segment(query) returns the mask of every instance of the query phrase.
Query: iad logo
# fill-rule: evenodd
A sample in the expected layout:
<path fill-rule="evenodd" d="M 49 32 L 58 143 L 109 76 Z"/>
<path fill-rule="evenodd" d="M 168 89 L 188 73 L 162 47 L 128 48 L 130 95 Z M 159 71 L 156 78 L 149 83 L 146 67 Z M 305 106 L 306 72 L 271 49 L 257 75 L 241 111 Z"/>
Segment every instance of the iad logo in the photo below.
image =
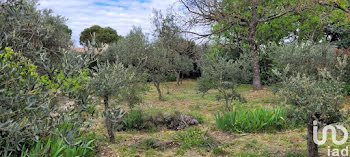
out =
<path fill-rule="evenodd" d="M 334 126 L 330 125 L 325 126 L 322 131 L 322 140 L 318 140 L 318 134 L 317 136 L 318 129 L 317 120 L 313 121 L 313 140 L 317 145 L 321 145 L 325 144 L 325 143 L 327 139 L 327 134 L 328 130 L 331 130 L 332 139 L 333 143 L 337 145 L 341 145 L 345 143 L 347 141 L 348 137 L 348 132 L 345 127 L 344 127 L 340 125 L 336 125 L 336 128 L 340 129 L 344 134 L 344 136 L 342 140 L 339 141 L 335 138 L 337 137 L 336 130 Z"/>
<path fill-rule="evenodd" d="M 327 133 L 329 129 L 331 131 L 332 141 L 334 144 L 339 145 L 344 145 L 348 138 L 348 132 L 344 126 L 339 125 L 335 125 L 335 127 L 331 125 L 328 125 L 323 128 L 322 133 L 322 139 L 320 140 L 318 140 L 318 133 L 317 135 L 318 129 L 318 123 L 315 119 L 315 121 L 313 121 L 313 141 L 318 145 L 324 145 L 327 139 Z M 337 149 L 333 149 L 331 150 L 329 146 L 328 148 L 328 156 L 340 156 L 340 154 L 343 156 L 348 156 L 348 147 L 342 150 Z M 342 139 L 343 140 L 338 141 L 337 139 L 336 128 L 341 130 L 342 131 L 344 135 Z"/>

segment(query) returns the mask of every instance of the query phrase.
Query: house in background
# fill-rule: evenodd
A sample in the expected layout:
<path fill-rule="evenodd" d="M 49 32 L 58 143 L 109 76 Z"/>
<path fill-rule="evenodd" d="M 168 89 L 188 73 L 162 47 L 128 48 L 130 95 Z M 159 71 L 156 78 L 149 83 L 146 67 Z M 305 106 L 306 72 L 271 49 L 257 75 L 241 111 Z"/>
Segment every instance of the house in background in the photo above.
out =
<path fill-rule="evenodd" d="M 109 46 L 108 44 L 102 44 L 104 45 L 100 48 L 95 48 L 94 51 L 95 54 L 103 52 L 107 50 Z M 72 47 L 72 51 L 73 50 L 77 52 L 83 52 L 88 50 L 88 47 L 82 47 L 84 48 L 76 47 Z"/>

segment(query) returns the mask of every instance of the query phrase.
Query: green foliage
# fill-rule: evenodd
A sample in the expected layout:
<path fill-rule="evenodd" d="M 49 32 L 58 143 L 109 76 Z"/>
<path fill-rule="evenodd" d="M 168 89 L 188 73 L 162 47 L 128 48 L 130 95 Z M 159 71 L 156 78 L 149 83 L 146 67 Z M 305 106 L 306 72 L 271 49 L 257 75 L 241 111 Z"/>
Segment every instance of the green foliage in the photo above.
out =
<path fill-rule="evenodd" d="M 74 128 L 72 123 L 63 123 L 57 131 L 57 135 L 51 135 L 47 137 L 43 138 L 36 142 L 36 144 L 30 149 L 23 149 L 21 155 L 22 157 L 41 156 L 59 157 L 62 156 L 88 156 L 90 157 L 95 156 L 95 134 L 77 135 L 81 132 L 76 128 Z M 74 135 L 74 140 L 78 142 L 73 144 L 68 142 L 68 140 L 64 137 L 59 136 L 63 134 L 67 131 Z"/>
<path fill-rule="evenodd" d="M 226 151 L 218 147 L 214 147 L 216 148 L 213 148 L 213 154 L 218 155 L 223 155 L 228 154 Z"/>
<path fill-rule="evenodd" d="M 217 143 L 213 137 L 212 138 L 208 132 L 205 132 L 196 127 L 192 127 L 192 128 L 185 129 L 187 130 L 177 132 L 174 137 L 174 140 L 181 142 L 181 147 L 177 152 L 180 154 L 182 154 L 186 151 L 193 147 L 204 148 L 202 147 L 211 149 L 216 147 L 217 145 Z"/>
<path fill-rule="evenodd" d="M 149 138 L 142 140 L 139 144 L 142 148 L 147 149 L 155 149 L 159 147 L 160 146 L 156 145 L 157 139 L 153 138 Z"/>
<path fill-rule="evenodd" d="M 25 144 L 31 145 L 34 141 L 38 140 L 41 135 L 46 133 L 57 124 L 53 121 L 56 120 L 50 116 L 50 112 L 54 110 L 56 106 L 52 106 L 47 88 L 41 83 L 36 68 L 29 60 L 17 53 L 15 53 L 9 48 L 5 48 L 5 51 L 0 54 L 0 98 L 1 109 L 0 112 L 0 128 L 1 132 L 0 139 L 0 154 L 16 155 Z"/>
<path fill-rule="evenodd" d="M 206 121 L 205 120 L 204 116 L 196 112 L 192 112 L 189 114 L 201 124 L 202 124 Z"/>
<path fill-rule="evenodd" d="M 247 63 L 247 58 L 242 55 L 240 59 L 233 61 L 232 59 L 228 60 L 214 53 L 204 55 L 200 61 L 200 66 L 202 74 L 201 78 L 197 80 L 199 82 L 198 86 L 198 90 L 203 93 L 205 93 L 212 89 L 216 89 L 221 93 L 217 97 L 219 101 L 222 97 L 225 101 L 226 109 L 228 109 L 228 105 L 233 101 L 231 100 L 237 99 L 241 101 L 245 101 L 236 91 L 236 87 L 245 77 L 250 75 L 249 66 Z"/>
<path fill-rule="evenodd" d="M 338 64 L 336 57 L 338 56 L 334 52 L 334 47 L 328 43 L 316 44 L 312 42 L 301 43 L 295 40 L 294 42 L 282 44 L 282 45 L 271 44 L 267 50 L 271 57 L 276 63 L 276 67 L 273 69 L 283 70 L 288 64 L 291 72 L 297 71 L 301 73 L 314 76 L 318 75 L 318 70 L 325 68 L 333 73 L 336 68 L 337 62 Z"/>
<path fill-rule="evenodd" d="M 169 70 L 178 73 L 189 73 L 193 68 L 193 61 L 190 57 L 189 50 L 190 45 L 188 41 L 184 39 L 181 35 L 181 28 L 176 20 L 176 16 L 172 13 L 168 11 L 165 15 L 160 11 L 154 10 L 153 13 L 155 15 L 152 20 L 152 23 L 155 28 L 154 32 L 154 36 L 156 36 L 158 41 L 165 48 L 170 50 L 170 53 L 168 55 L 168 59 L 170 64 Z"/>
<path fill-rule="evenodd" d="M 245 132 L 260 132 L 280 130 L 284 129 L 295 124 L 292 120 L 287 119 L 286 109 L 283 107 L 278 107 L 270 109 L 269 107 L 257 107 L 252 110 L 247 110 L 240 107 L 231 111 L 227 112 L 223 112 L 215 115 L 216 123 L 217 128 L 227 131 L 240 132 L 238 133 Z"/>
<path fill-rule="evenodd" d="M 7 0 L 0 2 L 0 33 L 0 47 L 4 48 L 9 47 L 13 48 L 17 52 L 21 52 L 22 55 L 32 60 L 36 65 L 36 60 L 40 58 L 38 54 L 44 53 L 53 60 L 52 64 L 56 64 L 60 63 L 61 49 L 67 49 L 73 44 L 70 40 L 72 32 L 65 23 L 66 19 L 59 15 L 53 15 L 51 10 L 37 10 L 37 1 L 19 0 L 11 1 Z M 40 73 L 46 73 L 46 69 L 41 66 L 37 66 Z"/>
<path fill-rule="evenodd" d="M 139 83 L 139 80 L 133 68 L 126 68 L 120 63 L 116 63 L 112 65 L 108 63 L 104 64 L 98 64 L 97 68 L 95 68 L 95 74 L 94 72 L 93 77 L 89 82 L 89 88 L 91 92 L 98 96 L 103 97 L 105 110 L 104 112 L 106 123 L 107 130 L 110 137 L 110 143 L 115 141 L 113 132 L 115 127 L 120 127 L 112 125 L 120 120 L 123 116 L 123 111 L 116 107 L 116 103 L 113 103 L 112 109 L 110 108 L 109 101 L 109 97 L 114 96 L 117 101 L 123 100 L 124 92 L 127 91 L 137 91 L 129 88 L 137 87 L 135 84 Z M 137 95 L 133 95 L 135 96 L 128 97 L 127 100 L 133 100 L 137 98 Z M 128 99 L 132 97 L 134 99 Z"/>
<path fill-rule="evenodd" d="M 296 71 L 291 71 L 288 65 L 284 70 L 282 74 L 276 70 L 274 71 L 277 76 L 282 80 L 281 85 L 279 90 L 279 94 L 289 103 L 293 105 L 298 108 L 304 112 L 309 116 L 313 116 L 320 121 L 327 123 L 333 123 L 338 121 L 341 119 L 341 115 L 340 110 L 342 106 L 342 98 L 344 91 L 343 89 L 344 85 L 341 81 L 344 73 L 343 69 L 347 64 L 347 58 L 341 59 L 343 58 L 337 57 L 338 65 L 337 63 L 334 68 L 328 68 L 328 66 L 320 67 L 317 74 L 315 74 L 309 70 L 305 70 L 302 68 Z M 293 59 L 291 56 L 291 60 Z"/>
<path fill-rule="evenodd" d="M 113 64 L 106 63 L 108 64 L 101 64 L 94 70 L 97 71 L 93 73 L 93 78 L 90 80 L 89 85 L 92 92 L 97 95 L 102 97 L 114 95 L 112 96 L 118 96 L 121 92 L 123 88 L 135 82 L 136 78 L 136 74 L 132 70 L 132 69 L 125 68 L 122 64 Z"/>
<path fill-rule="evenodd" d="M 350 83 L 346 83 L 345 86 L 344 91 L 345 89 L 345 94 L 348 95 L 350 95 Z"/>
<path fill-rule="evenodd" d="M 141 111 L 142 110 L 132 110 L 132 111 L 125 116 L 124 116 L 122 120 L 123 122 L 124 128 L 128 130 L 139 130 L 144 129 L 144 125 L 145 121 L 143 114 Z"/>
<path fill-rule="evenodd" d="M 141 28 L 133 27 L 133 28 L 125 37 L 118 41 L 118 43 L 109 45 L 108 49 L 102 53 L 101 60 L 101 62 L 107 62 L 114 63 L 118 61 L 119 62 L 126 66 L 131 65 L 142 69 L 145 61 L 149 52 L 149 42 L 147 38 L 143 33 Z"/>
<path fill-rule="evenodd" d="M 171 82 L 176 81 L 176 76 L 171 74 L 166 76 L 165 76 L 164 80 L 167 82 Z"/>
<path fill-rule="evenodd" d="M 169 51 L 160 44 L 156 43 L 151 44 L 143 33 L 141 28 L 134 27 L 127 36 L 118 42 L 118 44 L 110 46 L 102 57 L 102 61 L 109 61 L 123 64 L 126 67 L 133 67 L 137 71 L 137 75 L 141 75 L 140 78 L 146 78 L 148 77 L 143 75 L 147 74 L 151 81 L 152 81 L 157 85 L 156 87 L 160 90 L 159 84 L 164 80 L 164 77 L 170 73 L 169 58 L 168 60 Z M 160 96 L 161 99 L 161 93 Z"/>
<path fill-rule="evenodd" d="M 107 27 L 103 28 L 97 25 L 95 25 L 85 29 L 81 32 L 80 39 L 80 44 L 83 45 L 87 46 L 90 44 L 96 44 L 102 46 L 104 46 L 101 44 L 108 44 L 117 43 L 120 38 L 121 38 L 117 33 L 117 31 L 110 27 Z M 95 38 L 93 38 L 93 37 L 95 33 Z"/>

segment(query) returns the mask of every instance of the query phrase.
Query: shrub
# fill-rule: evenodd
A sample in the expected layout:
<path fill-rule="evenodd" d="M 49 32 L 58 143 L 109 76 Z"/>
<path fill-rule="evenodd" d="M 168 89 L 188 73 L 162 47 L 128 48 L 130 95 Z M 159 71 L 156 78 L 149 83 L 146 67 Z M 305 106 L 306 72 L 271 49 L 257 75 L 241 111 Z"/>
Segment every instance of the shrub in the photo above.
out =
<path fill-rule="evenodd" d="M 215 115 L 216 123 L 217 128 L 227 131 L 242 132 L 261 132 L 268 131 L 279 130 L 283 129 L 287 127 L 286 113 L 286 109 L 283 107 L 279 107 L 271 109 L 268 107 L 257 107 L 252 110 L 246 110 L 242 108 L 234 109 L 233 111 L 225 112 L 220 113 Z"/>
<path fill-rule="evenodd" d="M 135 130 L 140 130 L 144 128 L 144 124 L 145 120 L 144 121 L 143 112 L 142 114 L 141 110 L 132 110 L 132 111 L 125 116 L 124 115 L 122 122 L 123 120 L 124 128 L 128 130 L 132 130 L 137 129 Z"/>
<path fill-rule="evenodd" d="M 167 82 L 171 82 L 176 81 L 176 76 L 172 74 L 170 74 L 166 76 L 165 75 L 164 80 Z"/>
<path fill-rule="evenodd" d="M 38 67 L 38 71 L 40 74 L 49 72 L 47 68 L 36 64 L 36 61 L 40 58 L 36 52 L 48 55 L 54 62 L 50 63 L 55 65 L 63 63 L 60 59 L 62 55 L 61 49 L 68 49 L 72 46 L 71 37 L 72 32 L 65 23 L 67 19 L 59 15 L 54 15 L 52 10 L 38 10 L 38 1 L 18 0 L 7 0 L 3 1 L 0 1 L 0 23 L 3 23 L 0 27 L 0 47 L 4 48 L 9 46 L 17 52 L 21 52 L 23 56 L 32 60 Z M 15 25 L 18 27 L 13 27 Z"/>
<path fill-rule="evenodd" d="M 50 129 L 57 124 L 53 122 L 53 118 L 50 116 L 50 112 L 55 108 L 50 103 L 50 99 L 48 91 L 40 81 L 36 68 L 29 60 L 19 54 L 13 52 L 10 48 L 6 48 L 4 52 L 0 54 L 0 128 L 1 132 L 0 137 L 0 154 L 4 154 L 4 156 L 11 155 L 19 155 L 21 148 L 25 145 L 30 145 L 40 138 L 39 137 L 48 133 Z"/>

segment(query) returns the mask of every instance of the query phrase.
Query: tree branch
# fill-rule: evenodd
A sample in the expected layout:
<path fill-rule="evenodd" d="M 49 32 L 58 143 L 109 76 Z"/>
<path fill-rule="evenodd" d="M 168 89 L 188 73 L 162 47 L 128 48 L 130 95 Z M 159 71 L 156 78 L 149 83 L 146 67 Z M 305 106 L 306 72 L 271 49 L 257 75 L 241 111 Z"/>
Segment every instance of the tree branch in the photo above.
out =
<path fill-rule="evenodd" d="M 343 11 L 346 13 L 350 13 L 350 12 L 349 8 L 344 8 L 337 3 L 336 2 L 326 3 L 328 2 L 319 1 L 318 4 L 321 5 L 330 7 L 342 10 Z"/>

